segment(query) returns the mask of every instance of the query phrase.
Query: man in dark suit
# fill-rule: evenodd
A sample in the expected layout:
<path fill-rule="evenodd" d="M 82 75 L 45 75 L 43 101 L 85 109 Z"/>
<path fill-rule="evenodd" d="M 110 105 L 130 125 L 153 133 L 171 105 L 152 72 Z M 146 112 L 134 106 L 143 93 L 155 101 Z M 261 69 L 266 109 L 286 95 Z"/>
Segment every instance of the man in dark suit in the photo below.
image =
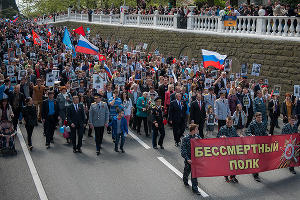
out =
<path fill-rule="evenodd" d="M 71 129 L 71 135 L 73 146 L 73 152 L 75 153 L 77 152 L 82 153 L 81 148 L 82 144 L 83 132 L 84 128 L 85 118 L 84 108 L 82 104 L 79 104 L 79 97 L 77 96 L 73 96 L 73 104 L 70 105 L 67 109 L 67 120 L 69 125 Z M 78 136 L 78 142 L 76 145 L 76 132 Z"/>
<path fill-rule="evenodd" d="M 42 120 L 44 124 L 44 128 L 46 137 L 46 148 L 49 149 L 50 147 L 50 142 L 53 143 L 54 143 L 53 138 L 55 128 L 57 123 L 59 119 L 59 110 L 58 105 L 55 99 L 54 98 L 54 93 L 53 91 L 49 91 L 48 94 L 48 99 L 44 100 L 42 106 L 42 111 L 41 116 L 42 114 Z"/>
<path fill-rule="evenodd" d="M 181 91 L 181 87 L 180 86 L 176 86 L 175 88 L 175 92 L 170 95 L 170 102 L 174 101 L 175 99 L 176 101 L 176 97 L 175 97 L 177 93 L 180 93 Z"/>
<path fill-rule="evenodd" d="M 175 146 L 178 147 L 180 142 L 180 137 L 183 136 L 185 129 L 185 121 L 186 116 L 187 106 L 182 100 L 182 94 L 180 93 L 176 93 L 176 100 L 175 100 L 170 103 L 169 112 L 169 122 L 172 124 L 173 128 L 173 134 L 175 142 Z"/>
<path fill-rule="evenodd" d="M 199 135 L 202 137 L 200 138 L 204 138 L 203 130 L 206 117 L 205 103 L 204 102 L 202 99 L 202 97 L 201 93 L 198 93 L 196 97 L 196 100 L 192 102 L 190 111 L 191 111 L 190 115 L 190 119 L 196 124 L 199 126 Z"/>
<path fill-rule="evenodd" d="M 278 122 L 278 118 L 280 115 L 280 109 L 281 107 L 279 102 L 278 99 L 277 95 L 273 95 L 271 100 L 269 101 L 268 105 L 270 120 L 270 130 L 269 134 L 273 135 L 274 129 L 276 125 L 277 120 Z"/>

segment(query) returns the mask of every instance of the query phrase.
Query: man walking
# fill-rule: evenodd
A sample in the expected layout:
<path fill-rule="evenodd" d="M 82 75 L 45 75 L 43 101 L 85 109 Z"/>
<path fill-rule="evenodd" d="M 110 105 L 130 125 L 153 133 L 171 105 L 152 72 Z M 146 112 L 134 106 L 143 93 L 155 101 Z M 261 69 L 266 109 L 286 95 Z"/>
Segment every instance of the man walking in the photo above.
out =
<path fill-rule="evenodd" d="M 46 137 L 46 148 L 49 149 L 50 147 L 50 142 L 53 143 L 54 143 L 53 138 L 55 128 L 58 121 L 59 116 L 59 112 L 58 105 L 55 99 L 54 98 L 54 93 L 53 91 L 49 91 L 48 94 L 48 99 L 44 100 L 43 103 L 42 107 L 42 111 L 41 116 L 42 114 L 42 120 L 44 124 L 44 128 Z"/>
<path fill-rule="evenodd" d="M 163 145 L 163 141 L 165 136 L 165 131 L 163 121 L 163 110 L 161 106 L 162 100 L 160 97 L 156 97 L 155 102 L 156 105 L 155 106 L 152 110 L 152 121 L 153 123 L 152 128 L 153 132 L 152 143 L 154 149 L 157 149 L 157 140 L 158 132 L 160 133 L 160 137 L 158 143 L 161 149 L 164 149 Z"/>
<path fill-rule="evenodd" d="M 229 107 L 228 101 L 225 97 L 225 91 L 220 91 L 220 98 L 216 100 L 214 107 L 215 111 L 216 118 L 218 121 L 218 130 L 223 126 L 226 124 L 226 119 L 231 113 Z"/>
<path fill-rule="evenodd" d="M 257 112 L 255 114 L 255 120 L 252 121 L 249 126 L 246 132 L 246 135 L 251 136 L 270 136 L 270 134 L 267 134 L 267 122 L 262 120 L 263 117 L 262 114 L 263 113 Z M 261 180 L 258 173 L 254 173 L 256 174 L 253 174 L 254 180 L 258 182 L 261 182 Z"/>
<path fill-rule="evenodd" d="M 71 137 L 73 145 L 73 153 L 80 152 L 78 153 L 82 153 L 81 146 L 82 146 L 83 128 L 84 130 L 85 116 L 84 109 L 82 104 L 79 104 L 79 97 L 77 96 L 73 96 L 73 104 L 69 105 L 69 106 L 67 109 L 67 119 L 69 126 L 70 124 L 71 132 Z M 78 141 L 76 145 L 76 142 L 76 133 L 78 136 Z"/>
<path fill-rule="evenodd" d="M 184 168 L 183 179 L 184 185 L 188 187 L 189 186 L 188 181 L 188 177 L 190 173 L 192 177 L 191 170 L 192 161 L 191 158 L 191 145 L 190 140 L 195 138 L 199 138 L 201 137 L 197 134 L 198 132 L 198 125 L 194 124 L 191 124 L 189 128 L 189 134 L 188 134 L 182 139 L 181 154 L 181 155 L 184 159 Z M 198 191 L 198 183 L 197 178 L 191 178 L 192 186 L 192 190 L 195 194 L 200 195 L 202 194 Z"/>
<path fill-rule="evenodd" d="M 186 104 L 182 102 L 182 94 L 180 93 L 176 93 L 176 100 L 175 100 L 170 103 L 169 112 L 169 121 L 172 125 L 173 129 L 173 134 L 175 142 L 175 146 L 178 147 L 180 143 L 180 139 L 182 135 L 183 136 L 185 129 L 185 124 L 186 112 L 187 108 Z"/>
<path fill-rule="evenodd" d="M 97 157 L 100 153 L 104 130 L 104 126 L 108 127 L 109 117 L 109 110 L 107 105 L 108 104 L 102 101 L 102 97 L 101 95 L 97 95 L 96 94 L 95 99 L 96 102 L 92 104 L 91 105 L 89 112 L 89 119 L 90 127 L 95 129 L 95 133 L 96 151 Z"/>
<path fill-rule="evenodd" d="M 198 93 L 196 97 L 196 100 L 192 102 L 190 112 L 190 118 L 193 122 L 199 126 L 199 135 L 202 137 L 200 138 L 204 138 L 203 130 L 205 121 L 206 119 L 206 115 L 205 104 L 203 100 L 202 101 L 202 97 L 201 93 Z"/>

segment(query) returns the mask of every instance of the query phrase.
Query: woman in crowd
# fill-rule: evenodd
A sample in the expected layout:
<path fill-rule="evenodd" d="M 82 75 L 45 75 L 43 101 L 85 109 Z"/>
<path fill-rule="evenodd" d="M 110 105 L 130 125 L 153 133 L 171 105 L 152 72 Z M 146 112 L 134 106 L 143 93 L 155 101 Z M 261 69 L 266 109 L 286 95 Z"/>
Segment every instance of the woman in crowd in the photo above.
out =
<path fill-rule="evenodd" d="M 240 104 L 238 104 L 232 118 L 234 123 L 233 123 L 238 135 L 243 135 L 244 130 L 246 122 L 247 122 L 247 117 L 245 113 L 242 108 L 242 105 Z"/>
<path fill-rule="evenodd" d="M 239 103 L 239 101 L 236 95 L 236 90 L 233 88 L 232 88 L 229 90 L 228 101 L 229 106 L 231 113 L 232 116 L 233 114 L 236 110 L 236 108 Z"/>
<path fill-rule="evenodd" d="M 291 99 L 291 95 L 290 93 L 286 93 L 285 95 L 285 99 L 282 104 L 282 116 L 283 114 L 284 123 L 287 123 L 288 119 L 288 118 L 292 116 L 294 111 L 294 104 Z"/>
<path fill-rule="evenodd" d="M 37 115 L 35 106 L 33 105 L 33 101 L 31 97 L 27 97 L 25 101 L 26 105 L 23 109 L 22 112 L 24 118 L 26 131 L 27 133 L 28 148 L 31 152 L 33 148 L 32 143 L 32 135 L 34 128 L 37 124 Z"/>
<path fill-rule="evenodd" d="M 14 115 L 11 107 L 8 103 L 8 100 L 6 99 L 2 99 L 0 105 L 0 117 L 1 121 L 8 120 L 8 121 L 12 121 L 12 119 Z"/>
<path fill-rule="evenodd" d="M 127 125 L 129 125 L 130 118 L 132 113 L 132 102 L 130 98 L 129 97 L 127 92 L 122 92 L 121 97 L 121 99 L 123 103 L 122 105 L 124 109 L 124 116 L 127 121 Z"/>

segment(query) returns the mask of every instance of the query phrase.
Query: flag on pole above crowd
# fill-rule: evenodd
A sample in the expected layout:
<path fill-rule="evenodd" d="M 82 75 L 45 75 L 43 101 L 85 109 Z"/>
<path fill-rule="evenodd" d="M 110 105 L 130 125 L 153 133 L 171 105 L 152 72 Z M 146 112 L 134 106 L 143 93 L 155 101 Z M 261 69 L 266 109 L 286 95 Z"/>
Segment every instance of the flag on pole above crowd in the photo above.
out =
<path fill-rule="evenodd" d="M 80 36 L 80 37 L 78 41 L 78 43 L 75 50 L 77 51 L 75 52 L 86 53 L 84 54 L 98 55 L 99 51 L 99 48 L 94 45 L 91 43 L 85 38 L 81 35 Z"/>
<path fill-rule="evenodd" d="M 35 44 L 39 44 L 37 45 L 42 46 L 42 44 L 46 43 L 43 39 L 41 39 L 39 35 L 33 30 L 32 31 L 32 35 L 34 43 Z M 48 49 L 52 49 L 51 48 L 47 43 L 48 46 Z"/>
<path fill-rule="evenodd" d="M 19 17 L 17 15 L 16 18 L 12 21 L 15 23 L 18 19 Z"/>
<path fill-rule="evenodd" d="M 71 41 L 70 34 L 67 28 L 65 28 L 63 40 L 63 42 L 66 46 L 68 48 L 72 50 L 72 54 L 73 58 L 76 57 L 76 52 L 74 47 Z"/>
<path fill-rule="evenodd" d="M 79 35 L 85 36 L 86 35 L 82 26 L 80 26 L 80 27 L 74 30 L 73 31 Z"/>
<path fill-rule="evenodd" d="M 224 65 L 224 60 L 226 59 L 227 55 L 222 55 L 216 52 L 206 50 L 202 49 L 203 64 L 204 68 L 206 68 L 210 66 L 212 66 L 218 69 L 222 69 L 224 68 L 223 63 Z"/>

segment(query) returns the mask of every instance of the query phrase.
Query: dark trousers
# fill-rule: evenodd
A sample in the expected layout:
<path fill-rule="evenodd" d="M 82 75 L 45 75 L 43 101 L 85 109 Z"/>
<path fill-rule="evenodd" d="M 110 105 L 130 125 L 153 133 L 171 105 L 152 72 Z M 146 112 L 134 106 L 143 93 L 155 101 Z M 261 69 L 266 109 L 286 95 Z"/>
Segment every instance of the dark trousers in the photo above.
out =
<path fill-rule="evenodd" d="M 297 124 L 296 122 L 297 128 L 298 128 L 300 124 L 300 115 L 297 115 L 297 120 L 298 118 Z"/>
<path fill-rule="evenodd" d="M 96 150 L 99 151 L 100 151 L 101 144 L 102 144 L 104 129 L 104 127 L 94 127 L 95 133 L 95 134 Z"/>
<path fill-rule="evenodd" d="M 73 147 L 74 150 L 79 149 L 80 149 L 82 145 L 83 131 L 83 127 L 81 126 L 75 126 L 73 129 L 71 126 L 71 136 Z M 76 142 L 76 133 L 78 136 L 78 141 L 76 145 Z"/>
<path fill-rule="evenodd" d="M 137 133 L 140 133 L 140 131 L 142 120 L 144 125 L 144 130 L 147 136 L 148 134 L 148 130 L 147 117 L 137 117 Z"/>
<path fill-rule="evenodd" d="M 278 117 L 271 117 L 270 115 L 270 130 L 269 134 L 273 135 L 275 126 L 276 126 L 276 122 L 278 121 Z"/>
<path fill-rule="evenodd" d="M 205 121 L 199 121 L 201 122 L 197 125 L 200 126 L 198 128 L 200 137 L 203 138 L 204 138 L 203 129 L 204 129 L 204 125 Z"/>
<path fill-rule="evenodd" d="M 48 116 L 46 120 L 45 118 L 44 129 L 46 137 L 46 145 L 50 145 L 50 141 L 53 140 L 54 130 L 55 132 L 56 120 L 55 121 L 54 116 Z"/>
<path fill-rule="evenodd" d="M 120 149 L 123 150 L 123 148 L 125 141 L 125 137 L 123 133 L 119 133 L 114 137 L 116 137 L 115 140 L 116 138 L 115 145 L 115 149 L 118 149 L 118 145 L 121 137 L 121 140 Z"/>
<path fill-rule="evenodd" d="M 183 135 L 185 130 L 185 124 L 183 123 L 182 122 L 184 122 L 184 118 L 183 121 L 180 123 L 181 122 L 176 122 L 172 121 L 173 133 L 175 143 L 180 143 L 180 139 Z"/>
<path fill-rule="evenodd" d="M 249 113 L 248 117 L 247 118 L 246 127 L 247 129 L 249 125 L 252 121 L 253 117 L 253 113 Z"/>
<path fill-rule="evenodd" d="M 225 125 L 226 125 L 226 120 L 218 120 L 218 129 L 219 131 L 221 127 Z"/>
<path fill-rule="evenodd" d="M 32 139 L 32 135 L 34 127 L 34 126 L 25 126 L 27 134 L 27 136 L 28 146 L 32 146 L 32 140 L 31 137 Z"/>
<path fill-rule="evenodd" d="M 192 177 L 191 169 L 191 165 L 185 160 L 184 164 L 185 164 L 184 168 L 183 177 L 183 181 L 184 183 L 188 183 L 188 177 L 190 173 Z M 197 191 L 198 189 L 198 183 L 197 178 L 191 178 L 192 186 L 192 190 Z"/>
<path fill-rule="evenodd" d="M 130 122 L 129 125 L 134 129 L 136 129 L 137 123 L 137 118 L 136 114 L 137 110 L 136 109 L 136 105 L 132 106 L 134 107 L 133 113 L 131 114 L 133 114 L 131 120 L 130 118 Z"/>
<path fill-rule="evenodd" d="M 157 141 L 158 133 L 159 131 L 160 135 L 158 142 L 158 145 L 163 146 L 163 141 L 165 136 L 165 132 L 164 127 L 159 128 L 153 127 L 152 128 L 153 132 L 152 139 L 152 143 L 153 147 L 156 147 L 157 145 Z"/>
<path fill-rule="evenodd" d="M 13 112 L 14 116 L 12 120 L 15 131 L 17 128 L 17 126 L 19 119 L 21 111 L 21 109 L 19 108 L 15 109 L 13 109 Z"/>

